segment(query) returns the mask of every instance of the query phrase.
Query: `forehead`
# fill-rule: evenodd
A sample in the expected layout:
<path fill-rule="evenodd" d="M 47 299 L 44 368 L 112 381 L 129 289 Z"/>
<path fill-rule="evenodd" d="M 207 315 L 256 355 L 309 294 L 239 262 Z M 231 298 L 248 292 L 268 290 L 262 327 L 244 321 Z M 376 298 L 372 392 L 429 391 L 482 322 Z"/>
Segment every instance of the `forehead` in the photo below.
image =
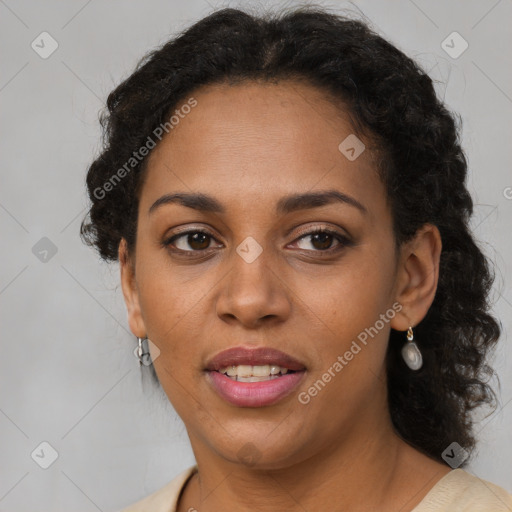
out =
<path fill-rule="evenodd" d="M 385 201 L 383 186 L 376 172 L 373 153 L 369 148 L 368 142 L 355 134 L 349 119 L 348 113 L 328 99 L 325 92 L 305 83 L 284 81 L 276 83 L 247 82 L 235 85 L 221 84 L 201 87 L 190 95 L 198 103 L 191 109 L 181 109 L 190 97 L 177 106 L 174 126 L 150 154 L 141 203 L 157 199 L 159 195 L 176 190 L 206 192 L 233 204 L 251 200 L 259 200 L 318 189 L 336 188 L 342 192 L 358 197 L 363 202 Z M 355 151 L 346 153 L 353 147 Z"/>

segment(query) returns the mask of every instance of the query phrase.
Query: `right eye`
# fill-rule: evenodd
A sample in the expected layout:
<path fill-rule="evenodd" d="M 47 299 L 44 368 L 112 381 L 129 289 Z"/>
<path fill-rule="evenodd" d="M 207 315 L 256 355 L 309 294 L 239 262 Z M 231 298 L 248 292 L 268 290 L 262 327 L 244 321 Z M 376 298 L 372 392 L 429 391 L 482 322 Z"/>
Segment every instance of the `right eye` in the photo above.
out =
<path fill-rule="evenodd" d="M 164 240 L 164 245 L 174 251 L 179 252 L 200 252 L 211 248 L 210 244 L 212 240 L 215 240 L 213 236 L 206 231 L 196 229 L 183 232 L 172 236 L 165 241 Z"/>

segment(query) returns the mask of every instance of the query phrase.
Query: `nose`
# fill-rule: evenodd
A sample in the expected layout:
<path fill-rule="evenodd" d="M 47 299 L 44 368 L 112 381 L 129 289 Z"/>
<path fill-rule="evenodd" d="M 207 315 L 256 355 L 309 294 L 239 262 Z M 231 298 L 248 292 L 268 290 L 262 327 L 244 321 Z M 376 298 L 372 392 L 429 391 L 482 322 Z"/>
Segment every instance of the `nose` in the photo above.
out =
<path fill-rule="evenodd" d="M 234 251 L 230 263 L 230 270 L 221 283 L 221 288 L 216 305 L 216 311 L 219 318 L 225 322 L 242 325 L 247 328 L 258 328 L 264 324 L 281 323 L 289 316 L 291 309 L 290 291 L 286 285 L 283 272 L 279 272 L 267 251 L 263 250 L 261 254 L 253 261 L 249 262 L 243 259 L 239 254 Z"/>

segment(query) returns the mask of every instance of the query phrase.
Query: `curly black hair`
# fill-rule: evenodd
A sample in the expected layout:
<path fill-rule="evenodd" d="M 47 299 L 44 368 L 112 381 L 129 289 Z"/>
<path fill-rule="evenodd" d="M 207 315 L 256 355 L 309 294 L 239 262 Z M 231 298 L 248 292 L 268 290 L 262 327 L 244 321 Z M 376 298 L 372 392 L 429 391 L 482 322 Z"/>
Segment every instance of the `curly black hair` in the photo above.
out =
<path fill-rule="evenodd" d="M 476 244 L 468 226 L 474 205 L 466 186 L 467 162 L 459 140 L 460 122 L 436 96 L 432 80 L 414 61 L 371 29 L 369 23 L 316 8 L 305 7 L 284 12 L 255 15 L 236 9 L 221 9 L 207 16 L 141 60 L 133 73 L 108 95 L 107 111 L 100 116 L 104 135 L 102 152 L 89 167 L 86 181 L 92 206 L 80 229 L 85 242 L 96 247 L 103 260 L 117 260 L 120 238 L 126 239 L 130 253 L 135 247 L 138 201 L 146 159 L 137 154 L 158 127 L 166 123 L 176 106 L 201 85 L 250 81 L 305 80 L 347 108 L 356 131 L 373 140 L 380 155 L 377 169 L 386 189 L 391 206 L 397 246 L 410 239 L 426 222 L 436 225 L 442 238 L 438 287 L 433 304 L 415 330 L 425 362 L 420 371 L 412 372 L 405 365 L 400 354 L 404 334 L 391 330 L 387 358 L 389 409 L 396 432 L 408 443 L 440 462 L 442 453 L 454 440 L 471 454 L 475 446 L 473 409 L 481 405 L 496 404 L 496 395 L 488 381 L 494 374 L 486 359 L 500 336 L 500 325 L 490 313 L 489 294 L 494 278 L 490 263 Z M 113 172 L 125 168 L 113 184 Z"/>

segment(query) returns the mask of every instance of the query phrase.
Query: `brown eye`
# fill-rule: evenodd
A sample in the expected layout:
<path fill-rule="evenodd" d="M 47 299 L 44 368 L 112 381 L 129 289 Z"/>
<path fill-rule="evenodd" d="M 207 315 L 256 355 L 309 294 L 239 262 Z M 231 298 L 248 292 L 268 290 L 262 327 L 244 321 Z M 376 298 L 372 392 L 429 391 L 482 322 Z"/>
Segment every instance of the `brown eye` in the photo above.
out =
<path fill-rule="evenodd" d="M 312 244 L 316 249 L 323 250 L 329 249 L 334 239 L 333 235 L 323 232 L 325 233 L 316 233 L 311 235 Z"/>
<path fill-rule="evenodd" d="M 313 249 L 306 247 L 298 247 L 307 250 L 311 250 L 319 252 L 323 252 L 334 251 L 344 247 L 350 245 L 350 241 L 344 236 L 336 232 L 324 229 L 323 229 L 310 232 L 301 236 L 296 243 L 298 244 L 309 241 L 308 242 Z"/>
<path fill-rule="evenodd" d="M 196 233 L 192 234 L 187 234 L 187 242 L 192 249 L 199 250 L 207 249 L 210 244 L 210 237 L 203 233 Z"/>
<path fill-rule="evenodd" d="M 213 237 L 209 234 L 207 232 L 195 230 L 182 233 L 178 235 L 174 235 L 165 242 L 165 246 L 171 246 L 179 251 L 192 252 L 201 251 L 210 248 L 210 244 Z"/>

